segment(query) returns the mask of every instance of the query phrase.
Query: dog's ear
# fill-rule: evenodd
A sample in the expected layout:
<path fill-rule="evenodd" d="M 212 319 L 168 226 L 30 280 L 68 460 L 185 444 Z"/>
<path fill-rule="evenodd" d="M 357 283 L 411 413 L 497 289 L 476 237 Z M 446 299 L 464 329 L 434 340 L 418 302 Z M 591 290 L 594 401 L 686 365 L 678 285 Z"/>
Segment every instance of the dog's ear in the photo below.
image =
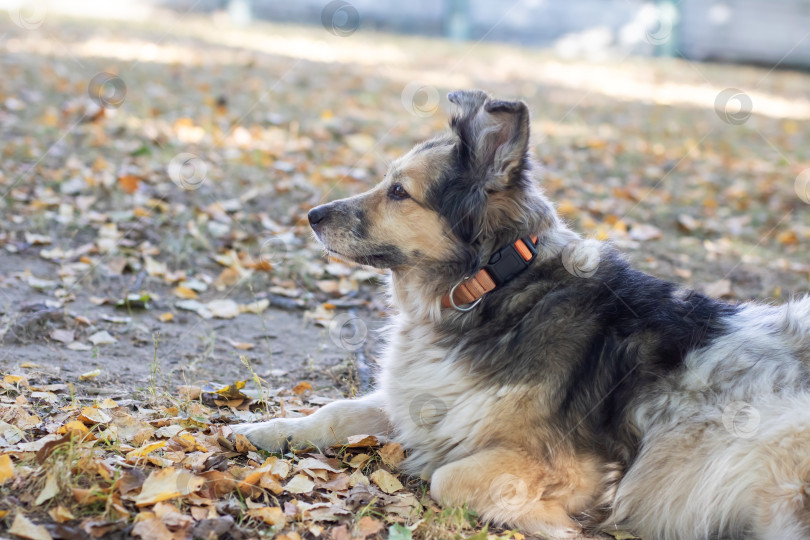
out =
<path fill-rule="evenodd" d="M 450 124 L 459 138 L 459 156 L 462 163 L 466 164 L 476 178 L 485 183 L 491 189 L 505 186 L 521 173 L 526 163 L 530 132 L 528 107 L 524 102 L 493 100 L 484 92 L 476 90 L 454 92 L 448 95 L 448 99 L 460 108 L 459 114 L 453 117 Z"/>

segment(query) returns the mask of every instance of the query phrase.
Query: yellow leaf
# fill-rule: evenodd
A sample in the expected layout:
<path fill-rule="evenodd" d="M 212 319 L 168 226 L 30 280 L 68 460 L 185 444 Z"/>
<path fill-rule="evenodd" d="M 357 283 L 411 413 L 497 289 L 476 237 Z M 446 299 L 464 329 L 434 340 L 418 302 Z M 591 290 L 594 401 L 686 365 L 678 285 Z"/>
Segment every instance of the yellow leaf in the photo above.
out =
<path fill-rule="evenodd" d="M 174 315 L 170 312 L 166 312 L 159 315 L 158 318 L 161 322 L 169 322 L 173 320 L 174 319 Z"/>
<path fill-rule="evenodd" d="M 2 484 L 8 480 L 14 477 L 15 471 L 9 455 L 2 455 L 0 458 L 0 484 Z"/>
<path fill-rule="evenodd" d="M 303 394 L 307 392 L 311 392 L 313 389 L 312 385 L 308 382 L 300 382 L 292 389 L 295 394 L 299 395 Z"/>
<path fill-rule="evenodd" d="M 68 509 L 61 505 L 57 505 L 59 506 L 49 509 L 48 513 L 52 519 L 59 523 L 63 523 L 75 519 L 73 515 Z"/>
<path fill-rule="evenodd" d="M 3 382 L 6 384 L 15 384 L 20 383 L 24 386 L 28 385 L 27 381 L 24 376 L 13 375 L 9 374 L 4 376 Z"/>
<path fill-rule="evenodd" d="M 158 441 L 144 446 L 140 448 L 131 451 L 127 454 L 126 459 L 131 460 L 139 458 L 147 455 L 157 449 L 162 448 L 166 445 L 166 441 Z"/>
<path fill-rule="evenodd" d="M 385 464 L 394 467 L 398 466 L 404 459 L 404 450 L 401 444 L 397 443 L 387 443 L 379 451 L 380 456 Z"/>
<path fill-rule="evenodd" d="M 134 193 L 138 189 L 139 181 L 138 177 L 131 175 L 125 175 L 118 178 L 119 183 L 123 191 L 129 194 Z"/>
<path fill-rule="evenodd" d="M 99 376 L 101 374 L 101 370 L 100 369 L 96 369 L 89 372 L 80 375 L 79 380 L 82 381 L 92 380 Z"/>
<path fill-rule="evenodd" d="M 143 484 L 141 492 L 135 500 L 136 506 L 141 507 L 151 505 L 163 501 L 187 495 L 197 491 L 204 485 L 205 479 L 197 476 L 185 470 L 169 468 L 165 468 L 152 472 Z"/>
<path fill-rule="evenodd" d="M 255 508 L 247 511 L 247 515 L 255 519 L 258 519 L 272 526 L 281 528 L 286 525 L 286 518 L 283 511 L 280 507 L 264 507 L 260 508 Z"/>
<path fill-rule="evenodd" d="M 98 407 L 104 409 L 117 408 L 118 404 L 114 400 L 110 398 L 106 398 Z"/>
<path fill-rule="evenodd" d="M 237 381 L 233 384 L 225 387 L 216 391 L 217 394 L 222 396 L 228 399 L 238 399 L 247 397 L 239 391 L 245 387 L 247 380 L 242 381 Z"/>
<path fill-rule="evenodd" d="M 174 295 L 184 299 L 196 299 L 198 296 L 195 290 L 186 287 L 181 285 L 174 288 L 172 291 Z"/>
<path fill-rule="evenodd" d="M 63 426 L 59 428 L 58 433 L 62 434 L 66 433 L 70 433 L 83 434 L 89 433 L 89 430 L 85 424 L 77 420 L 69 422 Z"/>
<path fill-rule="evenodd" d="M 397 478 L 387 471 L 383 469 L 378 469 L 372 473 L 369 477 L 373 482 L 379 486 L 381 490 L 388 494 L 391 494 L 403 488 L 402 483 Z"/>

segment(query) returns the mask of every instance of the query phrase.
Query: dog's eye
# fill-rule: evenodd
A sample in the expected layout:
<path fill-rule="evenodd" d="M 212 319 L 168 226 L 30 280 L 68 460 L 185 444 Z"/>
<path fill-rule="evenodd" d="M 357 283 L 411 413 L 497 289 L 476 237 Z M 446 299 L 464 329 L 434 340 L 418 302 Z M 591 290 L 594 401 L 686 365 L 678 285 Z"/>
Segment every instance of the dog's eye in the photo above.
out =
<path fill-rule="evenodd" d="M 403 200 L 409 198 L 409 195 L 402 185 L 398 183 L 392 185 L 389 189 L 388 193 L 389 197 L 395 200 Z"/>

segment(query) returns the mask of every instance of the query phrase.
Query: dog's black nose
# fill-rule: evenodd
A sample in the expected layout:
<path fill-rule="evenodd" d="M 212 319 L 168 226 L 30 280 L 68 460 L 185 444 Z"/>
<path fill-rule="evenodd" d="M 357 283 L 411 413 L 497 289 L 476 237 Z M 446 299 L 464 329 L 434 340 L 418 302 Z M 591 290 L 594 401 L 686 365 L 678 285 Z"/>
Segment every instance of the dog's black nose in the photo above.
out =
<path fill-rule="evenodd" d="M 314 208 L 309 211 L 308 215 L 309 223 L 313 227 L 322 222 L 328 213 L 328 210 L 325 205 L 321 205 Z"/>

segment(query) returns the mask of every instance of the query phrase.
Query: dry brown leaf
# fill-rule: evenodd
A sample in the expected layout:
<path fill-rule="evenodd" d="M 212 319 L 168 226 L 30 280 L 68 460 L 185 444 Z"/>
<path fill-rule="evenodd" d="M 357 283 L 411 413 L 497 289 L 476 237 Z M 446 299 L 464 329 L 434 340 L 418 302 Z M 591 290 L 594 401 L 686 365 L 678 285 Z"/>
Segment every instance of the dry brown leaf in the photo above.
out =
<path fill-rule="evenodd" d="M 301 395 L 313 391 L 313 386 L 308 382 L 304 381 L 299 383 L 291 390 L 297 395 Z"/>
<path fill-rule="evenodd" d="M 370 435 L 360 434 L 362 435 L 349 436 L 345 445 L 341 445 L 347 448 L 363 448 L 374 447 L 379 445 L 379 441 L 376 436 Z"/>
<path fill-rule="evenodd" d="M 247 510 L 247 516 L 260 520 L 274 527 L 283 528 L 286 524 L 286 517 L 281 507 L 264 507 Z"/>
<path fill-rule="evenodd" d="M 385 464 L 396 468 L 404 459 L 404 450 L 401 444 L 397 443 L 387 443 L 379 450 L 379 454 Z"/>
<path fill-rule="evenodd" d="M 402 483 L 397 478 L 387 471 L 383 469 L 378 469 L 369 476 L 370 480 L 379 486 L 381 490 L 388 494 L 391 494 L 403 488 Z"/>
<path fill-rule="evenodd" d="M 315 458 L 309 457 L 299 461 L 296 465 L 296 469 L 301 470 L 309 469 L 310 470 L 323 470 L 332 472 L 337 473 L 342 471 L 333 467 Z"/>
<path fill-rule="evenodd" d="M 363 539 L 378 534 L 384 527 L 384 523 L 370 516 L 362 516 L 355 526 L 355 535 Z"/>
<path fill-rule="evenodd" d="M 51 540 L 52 538 L 45 527 L 33 523 L 21 513 L 18 513 L 15 518 L 8 532 L 26 539 L 33 540 Z"/>
<path fill-rule="evenodd" d="M 252 452 L 256 452 L 257 449 L 244 435 L 236 433 L 235 436 L 235 447 L 237 452 L 243 453 Z"/>
<path fill-rule="evenodd" d="M 214 286 L 219 290 L 223 290 L 229 287 L 237 285 L 244 275 L 237 268 L 229 267 L 223 270 L 214 282 Z"/>
<path fill-rule="evenodd" d="M 170 468 L 153 471 L 143 484 L 142 490 L 135 500 L 136 506 L 141 507 L 193 493 L 199 490 L 205 482 L 204 478 L 196 476 L 185 470 Z"/>
<path fill-rule="evenodd" d="M 197 292 L 187 287 L 181 285 L 176 287 L 172 291 L 174 295 L 180 298 L 192 300 L 197 298 L 198 296 Z"/>
<path fill-rule="evenodd" d="M 62 343 L 68 344 L 73 342 L 75 338 L 75 334 L 72 330 L 54 329 L 50 334 L 51 339 L 58 341 Z"/>
<path fill-rule="evenodd" d="M 123 175 L 118 178 L 119 184 L 123 191 L 129 194 L 133 194 L 137 190 L 139 185 L 139 180 L 137 176 L 131 175 Z"/>
<path fill-rule="evenodd" d="M 140 448 L 135 449 L 127 453 L 126 460 L 131 461 L 136 460 L 147 455 L 155 450 L 162 448 L 166 446 L 166 441 L 158 441 L 148 444 L 147 444 Z"/>
<path fill-rule="evenodd" d="M 78 417 L 78 420 L 88 425 L 103 424 L 109 423 L 112 419 L 110 415 L 102 409 L 93 407 L 84 407 Z"/>
<path fill-rule="evenodd" d="M 372 457 L 368 454 L 362 453 L 354 456 L 352 458 L 348 463 L 349 466 L 356 469 L 360 467 L 368 461 Z"/>
<path fill-rule="evenodd" d="M 178 393 L 182 399 L 189 400 L 196 400 L 200 398 L 202 391 L 201 387 L 197 386 L 180 385 L 178 388 Z"/>
<path fill-rule="evenodd" d="M 311 479 L 305 475 L 301 474 L 295 476 L 284 486 L 284 490 L 288 492 L 297 494 L 308 493 L 312 491 L 315 485 Z"/>
<path fill-rule="evenodd" d="M 37 498 L 34 504 L 38 506 L 51 499 L 57 495 L 60 491 L 56 475 L 52 471 L 48 471 L 46 478 L 46 481 L 44 486 Z"/>
<path fill-rule="evenodd" d="M 61 505 L 51 508 L 48 512 L 49 516 L 57 522 L 62 523 L 75 519 L 74 515 L 66 508 Z"/>

